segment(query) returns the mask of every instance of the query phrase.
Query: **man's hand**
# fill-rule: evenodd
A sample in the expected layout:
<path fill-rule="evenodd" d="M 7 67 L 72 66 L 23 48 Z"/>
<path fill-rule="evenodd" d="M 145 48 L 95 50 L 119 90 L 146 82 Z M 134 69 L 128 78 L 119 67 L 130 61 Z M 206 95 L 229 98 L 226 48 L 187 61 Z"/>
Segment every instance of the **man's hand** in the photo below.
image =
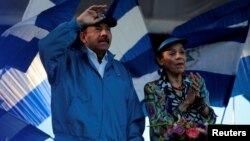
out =
<path fill-rule="evenodd" d="M 91 25 L 96 23 L 100 21 L 104 18 L 104 17 L 101 15 L 107 11 L 107 5 L 92 5 L 79 15 L 76 20 L 77 20 L 78 23 L 82 26 L 87 25 Z"/>

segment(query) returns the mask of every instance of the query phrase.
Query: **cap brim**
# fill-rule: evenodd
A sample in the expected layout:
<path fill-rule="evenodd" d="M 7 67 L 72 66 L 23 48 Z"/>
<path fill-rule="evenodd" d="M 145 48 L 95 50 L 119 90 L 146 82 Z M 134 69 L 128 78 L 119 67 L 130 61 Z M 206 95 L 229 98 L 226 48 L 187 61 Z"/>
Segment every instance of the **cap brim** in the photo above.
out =
<path fill-rule="evenodd" d="M 97 23 L 97 24 L 101 23 L 105 23 L 106 24 L 110 27 L 115 27 L 117 25 L 117 21 L 112 17 L 105 17 L 104 19 Z"/>
<path fill-rule="evenodd" d="M 163 50 L 165 48 L 174 43 L 181 43 L 182 45 L 186 45 L 187 41 L 187 40 L 183 38 L 182 38 L 173 37 L 169 38 L 162 42 L 158 49 L 157 48 L 157 52 L 159 52 Z"/>
<path fill-rule="evenodd" d="M 110 27 L 115 27 L 117 25 L 117 21 L 112 17 L 105 17 L 105 18 L 98 22 L 92 25 L 83 26 L 81 29 L 81 31 L 85 30 L 87 27 L 91 26 L 95 26 L 99 24 L 104 23 L 108 25 Z"/>

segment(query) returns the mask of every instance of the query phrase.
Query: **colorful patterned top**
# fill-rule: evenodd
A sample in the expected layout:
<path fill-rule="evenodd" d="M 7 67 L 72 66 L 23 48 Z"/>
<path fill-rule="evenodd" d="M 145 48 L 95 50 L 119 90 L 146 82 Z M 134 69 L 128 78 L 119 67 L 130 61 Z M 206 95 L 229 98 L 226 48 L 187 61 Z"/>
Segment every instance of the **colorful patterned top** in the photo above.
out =
<path fill-rule="evenodd" d="M 173 125 L 178 121 L 179 117 L 190 120 L 195 123 L 201 123 L 214 124 L 216 120 L 216 116 L 213 109 L 209 105 L 209 93 L 206 87 L 204 79 L 202 79 L 202 86 L 200 91 L 200 95 L 202 96 L 204 100 L 203 104 L 198 103 L 190 105 L 185 112 L 181 112 L 178 107 L 179 104 L 183 102 L 187 94 L 187 91 L 191 85 L 192 81 L 187 75 L 183 75 L 183 85 L 181 89 L 177 89 L 171 86 L 170 82 L 168 80 L 166 76 L 161 76 L 160 79 L 147 83 L 144 88 L 146 108 L 148 113 L 150 125 L 150 135 L 151 141 L 172 140 L 172 137 L 165 133 L 168 129 L 169 125 Z M 201 113 L 201 107 L 205 105 L 209 107 L 209 113 L 207 117 L 204 117 Z"/>

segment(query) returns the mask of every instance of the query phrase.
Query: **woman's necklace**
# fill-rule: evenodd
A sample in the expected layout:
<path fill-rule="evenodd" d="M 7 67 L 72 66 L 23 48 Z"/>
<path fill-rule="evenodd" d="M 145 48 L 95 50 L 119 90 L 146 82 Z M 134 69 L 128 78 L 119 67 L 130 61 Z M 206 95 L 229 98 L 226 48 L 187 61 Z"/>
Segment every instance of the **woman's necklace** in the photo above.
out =
<path fill-rule="evenodd" d="M 172 85 L 172 87 L 176 90 L 182 90 L 183 88 L 182 84 L 180 85 L 177 87 L 176 87 Z"/>
<path fill-rule="evenodd" d="M 182 84 L 182 80 L 174 79 L 174 83 L 172 85 L 172 82 L 171 84 L 173 88 L 178 90 L 182 90 L 183 86 Z M 173 85 L 174 84 L 175 84 L 175 86 Z"/>
<path fill-rule="evenodd" d="M 171 84 L 172 87 L 176 95 L 180 97 L 182 96 L 183 88 L 183 86 L 182 81 L 175 80 L 175 84 L 179 84 L 178 85 L 177 87 Z"/>

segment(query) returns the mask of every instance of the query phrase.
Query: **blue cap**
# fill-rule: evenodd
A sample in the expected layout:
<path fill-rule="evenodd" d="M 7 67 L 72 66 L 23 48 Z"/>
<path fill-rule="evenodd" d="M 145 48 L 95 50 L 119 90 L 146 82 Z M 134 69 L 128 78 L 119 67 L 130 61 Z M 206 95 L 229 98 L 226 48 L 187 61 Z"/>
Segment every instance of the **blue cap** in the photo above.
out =
<path fill-rule="evenodd" d="M 184 45 L 187 41 L 187 40 L 183 38 L 171 37 L 162 42 L 157 50 L 157 52 L 158 52 L 164 48 L 165 47 L 171 44 L 176 43 L 182 43 Z"/>
<path fill-rule="evenodd" d="M 113 17 L 103 14 L 101 14 L 98 16 L 103 18 L 103 19 L 97 23 L 96 24 L 102 23 L 106 23 L 109 27 L 115 27 L 117 24 L 116 18 L 115 20 Z"/>
<path fill-rule="evenodd" d="M 117 24 L 117 23 L 116 19 L 110 16 L 108 16 L 104 14 L 101 14 L 97 16 L 104 18 L 102 20 L 94 24 L 86 25 L 84 25 L 81 29 L 82 31 L 86 29 L 87 27 L 91 26 L 95 26 L 100 24 L 103 23 L 107 24 L 110 28 L 111 26 L 111 28 L 116 26 Z"/>

